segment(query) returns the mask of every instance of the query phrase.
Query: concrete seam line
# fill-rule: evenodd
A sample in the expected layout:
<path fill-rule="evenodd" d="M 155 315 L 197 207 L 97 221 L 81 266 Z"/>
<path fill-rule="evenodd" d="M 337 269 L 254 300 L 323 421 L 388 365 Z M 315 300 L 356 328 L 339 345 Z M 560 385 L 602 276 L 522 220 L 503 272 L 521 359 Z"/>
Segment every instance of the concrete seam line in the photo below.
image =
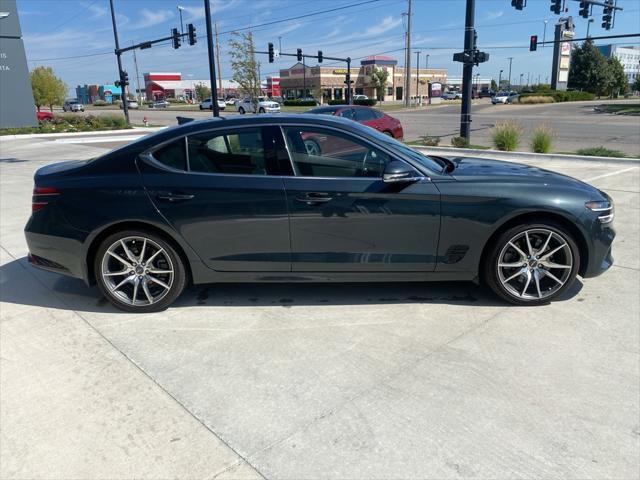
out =
<path fill-rule="evenodd" d="M 505 313 L 505 310 L 501 310 L 483 321 L 467 329 L 449 340 L 427 352 L 423 355 L 411 361 L 406 362 L 398 367 L 394 372 L 390 373 L 382 380 L 362 390 L 351 397 L 323 411 L 310 421 L 296 427 L 288 434 L 282 438 L 275 441 L 248 455 L 248 457 L 252 457 L 260 453 L 267 451 L 280 444 L 286 441 L 300 431 L 305 430 L 319 421 L 343 408 L 343 407 L 364 396 L 379 386 L 387 383 L 406 371 L 407 368 L 415 365 L 436 353 L 443 348 L 446 347 L 469 334 L 486 325 L 497 317 Z"/>
<path fill-rule="evenodd" d="M 266 480 L 266 478 L 259 470 L 200 419 L 196 416 L 183 404 L 173 395 L 161 385 L 134 361 L 129 357 L 87 320 L 81 313 L 74 309 L 62 298 L 53 290 L 44 283 L 33 273 L 1 245 L 0 247 L 30 275 L 41 285 L 48 290 L 64 305 L 85 324 L 96 333 L 131 364 L 147 378 L 153 382 L 156 386 L 170 398 L 191 417 L 239 457 L 240 460 L 215 473 L 213 478 L 238 465 L 243 461 L 248 465 L 259 475 Z"/>
<path fill-rule="evenodd" d="M 585 180 L 583 181 L 588 182 L 594 181 L 600 179 L 601 179 L 620 174 L 634 170 L 638 170 L 640 167 L 630 167 L 625 169 L 624 169 L 592 177 Z"/>

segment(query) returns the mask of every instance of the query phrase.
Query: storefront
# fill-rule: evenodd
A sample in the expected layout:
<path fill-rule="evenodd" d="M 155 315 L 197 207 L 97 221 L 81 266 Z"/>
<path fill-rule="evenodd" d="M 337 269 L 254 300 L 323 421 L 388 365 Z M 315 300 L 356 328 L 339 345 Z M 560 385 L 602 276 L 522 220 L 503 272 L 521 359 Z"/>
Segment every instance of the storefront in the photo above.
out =
<path fill-rule="evenodd" d="M 201 84 L 209 88 L 211 84 L 209 80 L 182 80 L 182 76 L 180 72 L 172 73 L 155 72 L 155 73 L 144 73 L 145 91 L 146 99 L 150 101 L 162 99 L 172 98 L 185 101 L 198 101 L 203 99 L 197 99 L 196 86 Z M 230 95 L 237 95 L 238 84 L 230 80 L 222 79 L 222 90 L 218 89 L 218 97 L 223 98 Z"/>
<path fill-rule="evenodd" d="M 346 95 L 345 76 L 348 70 L 343 67 L 309 66 L 305 68 L 300 62 L 287 69 L 280 70 L 280 87 L 283 97 L 290 99 L 309 97 L 318 98 L 322 95 L 323 101 L 344 99 Z M 384 94 L 380 100 L 389 101 L 404 99 L 404 67 L 397 67 L 397 61 L 390 57 L 377 55 L 365 58 L 361 62 L 360 67 L 352 67 L 350 72 L 351 76 L 353 93 L 357 95 L 365 95 L 369 98 L 377 98 L 376 90 L 372 81 L 372 76 L 379 68 L 388 72 Z M 447 78 L 447 69 L 420 69 L 417 78 L 415 67 L 412 71 L 412 83 L 410 93 L 413 99 L 418 94 L 421 98 L 428 99 L 429 91 L 429 83 L 434 82 L 446 84 Z"/>

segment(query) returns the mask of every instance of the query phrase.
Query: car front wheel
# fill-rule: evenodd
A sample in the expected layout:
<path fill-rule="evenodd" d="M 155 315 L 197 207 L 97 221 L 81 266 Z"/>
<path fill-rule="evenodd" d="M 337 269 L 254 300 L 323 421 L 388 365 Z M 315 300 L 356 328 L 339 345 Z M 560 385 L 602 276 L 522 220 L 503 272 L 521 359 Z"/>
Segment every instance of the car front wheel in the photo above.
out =
<path fill-rule="evenodd" d="M 94 262 L 94 270 L 98 286 L 103 295 L 116 307 L 127 312 L 141 313 L 161 311 L 167 308 L 184 290 L 186 283 L 186 274 L 184 265 L 180 257 L 173 247 L 160 236 L 151 232 L 130 230 L 116 233 L 105 239 L 99 247 Z"/>
<path fill-rule="evenodd" d="M 261 107 L 260 106 L 259 112 L 260 114 L 264 114 L 265 113 L 265 109 Z"/>
<path fill-rule="evenodd" d="M 520 225 L 503 232 L 491 246 L 483 266 L 483 277 L 487 284 L 498 296 L 511 303 L 519 305 L 535 305 L 546 304 L 566 291 L 574 281 L 579 269 L 580 261 L 579 250 L 573 237 L 563 226 L 552 223 L 537 223 Z"/>
<path fill-rule="evenodd" d="M 239 114 L 245 114 L 245 111 L 243 107 L 239 107 L 238 110 Z"/>

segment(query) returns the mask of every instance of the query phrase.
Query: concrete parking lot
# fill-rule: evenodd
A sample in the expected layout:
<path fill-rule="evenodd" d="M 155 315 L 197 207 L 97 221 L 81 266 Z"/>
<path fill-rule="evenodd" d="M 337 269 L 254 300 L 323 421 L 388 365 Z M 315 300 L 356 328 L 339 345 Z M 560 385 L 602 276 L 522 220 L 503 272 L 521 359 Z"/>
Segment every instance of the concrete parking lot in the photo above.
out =
<path fill-rule="evenodd" d="M 97 144 L 58 144 L 52 139 L 0 140 L 0 424 L 0 479 L 170 478 L 377 479 L 412 478 L 638 478 L 640 455 L 640 168 L 637 163 L 580 161 L 531 162 L 587 181 L 610 193 L 616 202 L 614 265 L 604 276 L 579 282 L 563 299 L 545 307 L 512 307 L 499 302 L 483 288 L 472 284 L 428 284 L 210 285 L 191 288 L 173 308 L 158 314 L 130 315 L 113 309 L 91 288 L 78 281 L 30 268 L 22 229 L 30 213 L 32 175 L 38 167 L 56 161 L 93 157 L 106 151 Z"/>

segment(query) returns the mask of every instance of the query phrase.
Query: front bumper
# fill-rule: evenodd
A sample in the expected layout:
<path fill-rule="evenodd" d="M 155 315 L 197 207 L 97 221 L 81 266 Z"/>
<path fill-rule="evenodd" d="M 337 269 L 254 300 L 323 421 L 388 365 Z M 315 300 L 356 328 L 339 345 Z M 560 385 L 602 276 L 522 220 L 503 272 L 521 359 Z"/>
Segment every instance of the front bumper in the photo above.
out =
<path fill-rule="evenodd" d="M 585 278 L 590 278 L 598 276 L 605 272 L 612 266 L 614 261 L 612 253 L 612 244 L 616 234 L 612 227 L 608 226 L 600 229 L 597 235 L 592 238 L 592 242 L 586 267 L 581 274 Z"/>

